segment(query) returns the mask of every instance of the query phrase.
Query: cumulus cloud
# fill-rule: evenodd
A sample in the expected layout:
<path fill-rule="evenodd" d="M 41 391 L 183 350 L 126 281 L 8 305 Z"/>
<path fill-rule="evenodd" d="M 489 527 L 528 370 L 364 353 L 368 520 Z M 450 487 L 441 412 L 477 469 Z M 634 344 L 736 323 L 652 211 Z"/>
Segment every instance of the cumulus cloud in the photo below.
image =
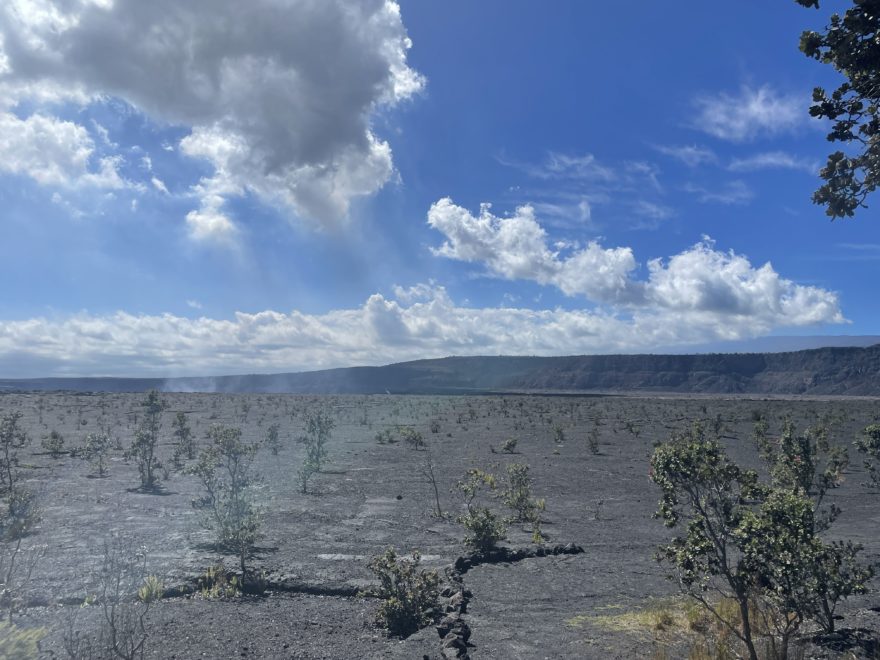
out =
<path fill-rule="evenodd" d="M 74 187 L 81 185 L 112 189 L 124 188 L 128 185 L 118 173 L 119 157 L 97 157 L 95 144 L 87 129 L 80 125 L 38 113 L 22 119 L 10 112 L 0 112 L 0 171 L 12 174 L 27 176 L 44 185 Z"/>
<path fill-rule="evenodd" d="M 648 262 L 648 279 L 636 280 L 637 262 L 629 247 L 604 248 L 595 241 L 566 255 L 550 249 L 546 232 L 538 222 L 531 207 L 519 207 L 512 216 L 499 217 L 492 214 L 489 205 L 483 205 L 477 217 L 445 197 L 433 205 L 428 214 L 428 224 L 443 234 L 447 240 L 433 252 L 438 256 L 484 265 L 490 274 L 507 280 L 529 280 L 556 287 L 569 296 L 578 295 L 597 303 L 609 304 L 641 314 L 683 313 L 701 315 L 718 323 L 738 323 L 738 319 L 748 319 L 762 328 L 829 322 L 844 322 L 835 293 L 816 287 L 799 285 L 780 276 L 769 262 L 756 269 L 745 256 L 716 250 L 713 242 L 707 238 L 665 262 L 658 258 Z"/>
<path fill-rule="evenodd" d="M 719 139 L 734 142 L 744 142 L 760 136 L 773 135 L 791 131 L 804 123 L 808 117 L 807 111 L 808 99 L 799 96 L 780 94 L 771 87 L 766 85 L 756 89 L 744 85 L 736 96 L 725 92 L 714 95 L 701 96 L 694 101 L 698 113 L 693 122 L 694 127 Z"/>
<path fill-rule="evenodd" d="M 428 213 L 428 224 L 445 235 L 446 240 L 440 247 L 433 250 L 436 255 L 467 262 L 478 262 L 486 266 L 490 273 L 505 279 L 523 279 L 556 286 L 568 295 L 584 295 L 591 299 L 606 302 L 624 301 L 631 296 L 629 274 L 637 265 L 630 248 L 603 249 L 595 242 L 591 242 L 584 248 L 563 256 L 548 247 L 546 232 L 536 219 L 533 206 L 522 206 L 510 217 L 499 217 L 492 214 L 490 205 L 482 204 L 479 215 L 475 216 L 466 209 L 454 204 L 450 198 L 444 198 L 433 204 Z"/>
<path fill-rule="evenodd" d="M 761 292 L 753 303 L 740 304 L 723 293 L 724 286 L 745 276 L 740 264 L 722 261 L 725 274 L 709 285 L 658 286 L 657 297 L 665 297 L 670 306 L 646 307 L 630 315 L 562 309 L 540 310 L 513 307 L 471 308 L 455 304 L 443 287 L 422 284 L 408 302 L 373 294 L 359 307 L 314 315 L 298 312 L 237 313 L 229 319 L 189 318 L 172 315 L 141 316 L 120 312 L 109 315 L 81 314 L 65 318 L 0 322 L 0 365 L 6 375 L 81 375 L 204 375 L 314 369 L 363 364 L 376 364 L 454 354 L 516 354 L 545 355 L 647 351 L 662 346 L 753 337 L 779 327 L 841 320 L 831 293 L 826 307 L 814 306 L 813 294 L 774 279 L 770 271 L 744 278 Z M 653 266 L 673 278 L 712 265 L 711 249 L 707 255 Z"/>
<path fill-rule="evenodd" d="M 214 170 L 194 190 L 201 204 L 187 219 L 194 237 L 216 236 L 214 229 L 231 222 L 223 203 L 230 197 L 249 193 L 318 223 L 335 223 L 345 217 L 352 199 L 379 190 L 394 173 L 390 146 L 374 134 L 370 123 L 377 110 L 400 103 L 422 89 L 424 79 L 406 64 L 409 43 L 397 3 L 390 0 L 257 0 L 245 4 L 236 0 L 114 0 L 11 0 L 0 7 L 0 94 L 7 104 L 20 102 L 47 103 L 63 100 L 85 103 L 100 97 L 120 98 L 156 121 L 192 129 L 179 146 L 182 154 L 206 161 Z"/>

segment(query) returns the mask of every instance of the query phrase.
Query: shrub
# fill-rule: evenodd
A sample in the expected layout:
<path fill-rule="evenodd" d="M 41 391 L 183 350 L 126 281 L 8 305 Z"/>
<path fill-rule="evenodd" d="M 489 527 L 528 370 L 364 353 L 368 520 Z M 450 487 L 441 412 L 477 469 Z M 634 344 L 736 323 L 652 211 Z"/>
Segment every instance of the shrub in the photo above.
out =
<path fill-rule="evenodd" d="M 41 511 L 35 493 L 22 486 L 18 486 L 7 496 L 7 510 L 6 515 L 0 523 L 0 531 L 4 540 L 14 540 L 19 539 L 32 532 L 34 528 L 41 520 Z"/>
<path fill-rule="evenodd" d="M 276 423 L 271 425 L 267 428 L 266 443 L 273 455 L 278 455 L 282 445 L 281 444 L 279 432 L 280 430 L 280 425 Z"/>
<path fill-rule="evenodd" d="M 600 423 L 598 418 L 596 418 L 591 429 L 587 435 L 587 441 L 590 452 L 595 455 L 599 454 L 600 449 L 599 440 L 599 431 Z"/>
<path fill-rule="evenodd" d="M 15 541 L 0 545 L 0 605 L 6 612 L 6 621 L 11 624 L 13 615 L 22 605 L 24 592 L 39 561 L 45 556 L 46 546 L 37 546 L 26 550 L 22 548 L 22 539 L 20 535 Z M 0 654 L 0 658 L 7 657 Z"/>
<path fill-rule="evenodd" d="M 106 433 L 100 432 L 95 433 L 89 433 L 86 437 L 85 443 L 77 452 L 79 456 L 86 460 L 92 465 L 98 476 L 103 477 L 106 472 L 106 460 L 111 447 L 111 439 Z"/>
<path fill-rule="evenodd" d="M 507 481 L 505 489 L 500 493 L 502 500 L 514 513 L 514 521 L 531 523 L 533 534 L 533 539 L 536 543 L 540 543 L 544 540 L 541 531 L 541 512 L 545 510 L 545 503 L 543 499 L 537 500 L 532 497 L 531 486 L 532 482 L 528 465 L 514 463 L 507 466 Z"/>
<path fill-rule="evenodd" d="M 483 491 L 494 493 L 498 487 L 494 475 L 478 469 L 469 469 L 465 475 L 465 479 L 458 482 L 457 487 L 465 502 L 466 513 L 458 517 L 458 522 L 464 526 L 467 531 L 464 541 L 466 545 L 480 551 L 492 550 L 498 542 L 506 538 L 507 525 L 497 514 L 487 507 L 477 505 L 476 500 Z"/>
<path fill-rule="evenodd" d="M 367 590 L 367 594 L 380 598 L 381 602 L 377 615 L 377 621 L 393 635 L 405 637 L 434 622 L 439 614 L 438 599 L 439 576 L 435 570 L 419 570 L 421 556 L 418 551 L 412 552 L 411 559 L 399 558 L 393 548 L 388 548 L 383 554 L 372 557 L 368 567 L 379 579 L 379 586 Z"/>
<path fill-rule="evenodd" d="M 426 448 L 426 444 L 421 433 L 409 426 L 400 427 L 399 433 L 404 443 L 411 449 L 418 450 Z"/>
<path fill-rule="evenodd" d="M 707 437 L 703 425 L 695 424 L 690 430 L 657 447 L 651 460 L 651 478 L 663 492 L 657 514 L 670 529 L 685 521 L 687 531 L 660 549 L 660 557 L 672 564 L 682 591 L 703 605 L 743 643 L 750 659 L 757 660 L 755 636 L 759 620 L 770 631 L 767 639 L 777 657 L 785 657 L 789 642 L 806 619 L 814 619 L 830 632 L 834 624 L 834 610 L 838 602 L 849 595 L 863 592 L 872 571 L 857 564 L 858 545 L 823 542 L 817 533 L 824 528 L 816 514 L 818 505 L 804 486 L 824 483 L 822 479 L 805 473 L 791 455 L 802 461 L 812 451 L 810 442 L 799 442 L 793 430 L 781 439 L 779 454 L 767 453 L 773 478 L 769 485 L 759 483 L 757 472 L 739 467 L 729 459 L 717 439 Z M 710 590 L 737 603 L 740 622 L 736 624 L 720 615 L 706 598 Z M 786 469 L 779 463 L 790 460 L 796 464 Z"/>
<path fill-rule="evenodd" d="M 46 451 L 50 453 L 51 457 L 56 459 L 60 457 L 63 452 L 64 440 L 62 435 L 56 430 L 52 430 L 48 436 L 42 440 L 41 445 Z"/>
<path fill-rule="evenodd" d="M 336 423 L 329 417 L 320 411 L 316 413 L 307 415 L 305 419 L 306 434 L 300 439 L 306 446 L 308 456 L 306 460 L 315 467 L 315 471 L 320 471 L 327 456 L 326 444 Z"/>
<path fill-rule="evenodd" d="M 518 440 L 513 438 L 509 438 L 503 442 L 501 448 L 502 452 L 509 453 L 514 453 L 518 442 Z"/>
<path fill-rule="evenodd" d="M 207 528 L 216 532 L 218 545 L 238 554 L 243 576 L 246 572 L 245 561 L 253 544 L 259 536 L 260 518 L 252 502 L 252 487 L 253 477 L 249 472 L 259 446 L 241 441 L 241 429 L 214 424 L 207 433 L 210 444 L 201 451 L 197 464 L 187 471 L 199 478 L 206 492 L 205 496 L 192 502 L 195 507 L 205 512 L 202 523 Z"/>
<path fill-rule="evenodd" d="M 396 438 L 394 437 L 393 432 L 387 428 L 380 431 L 376 434 L 375 438 L 378 444 L 393 444 L 397 442 Z"/>
<path fill-rule="evenodd" d="M 185 413 L 178 411 L 172 423 L 173 429 L 173 434 L 177 443 L 172 459 L 175 465 L 178 469 L 182 466 L 185 459 L 194 459 L 196 455 L 196 448 L 192 430 L 188 423 Z"/>
<path fill-rule="evenodd" d="M 430 432 L 433 434 L 439 433 L 441 429 L 440 421 L 436 419 L 432 419 L 429 426 Z"/>
<path fill-rule="evenodd" d="M 863 429 L 860 437 L 854 443 L 860 453 L 864 454 L 865 458 L 862 464 L 869 474 L 869 481 L 864 484 L 880 489 L 880 424 L 871 424 Z"/>
<path fill-rule="evenodd" d="M 30 439 L 20 425 L 22 413 L 17 411 L 0 416 L 0 492 L 12 492 L 15 488 L 18 477 L 17 471 L 18 461 L 17 450 L 29 445 Z"/>
<path fill-rule="evenodd" d="M 144 657 L 147 639 L 146 616 L 159 594 L 154 586 L 144 590 L 151 578 L 146 575 L 147 550 L 142 547 L 138 548 L 125 541 L 115 540 L 104 544 L 102 563 L 97 572 L 98 594 L 87 597 L 81 608 L 99 607 L 101 612 L 100 627 L 94 631 L 88 632 L 77 622 L 79 610 L 72 610 L 63 639 L 65 649 L 71 658 L 118 658 L 124 660 L 133 660 Z"/>
<path fill-rule="evenodd" d="M 151 390 L 142 404 L 144 408 L 144 415 L 140 426 L 135 433 L 135 437 L 129 449 L 126 453 L 126 458 L 134 458 L 138 466 L 142 490 L 154 490 L 158 481 L 157 472 L 162 466 L 156 454 L 159 438 L 161 419 L 161 415 L 166 406 L 165 402 L 161 400 L 156 390 Z"/>
<path fill-rule="evenodd" d="M 558 424 L 553 424 L 553 436 L 554 442 L 558 445 L 564 444 L 565 440 L 565 435 L 564 428 Z"/>

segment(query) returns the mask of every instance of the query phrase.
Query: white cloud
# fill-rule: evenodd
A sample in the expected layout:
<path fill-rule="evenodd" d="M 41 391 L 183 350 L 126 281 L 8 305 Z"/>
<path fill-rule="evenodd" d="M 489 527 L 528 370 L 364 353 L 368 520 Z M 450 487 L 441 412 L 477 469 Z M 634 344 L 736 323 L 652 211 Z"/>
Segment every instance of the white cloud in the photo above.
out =
<path fill-rule="evenodd" d="M 193 190 L 201 205 L 187 217 L 195 237 L 216 235 L 201 229 L 233 222 L 222 210 L 226 198 L 249 193 L 317 223 L 336 223 L 346 216 L 352 198 L 378 191 L 394 173 L 390 146 L 372 133 L 371 120 L 380 109 L 398 104 L 421 90 L 424 80 L 405 63 L 409 43 L 396 1 L 386 0 L 257 0 L 245 4 L 235 0 L 154 0 L 145 3 L 138 0 L 13 0 L 0 6 L 0 35 L 5 69 L 0 74 L 0 94 L 8 105 L 25 99 L 39 104 L 64 99 L 84 103 L 100 97 L 120 98 L 156 121 L 192 128 L 179 147 L 185 155 L 206 160 L 215 170 Z"/>
<path fill-rule="evenodd" d="M 700 203 L 719 203 L 725 205 L 741 205 L 746 204 L 754 198 L 754 194 L 751 188 L 743 181 L 738 180 L 726 183 L 723 187 L 718 189 L 710 190 L 692 183 L 685 184 L 683 188 L 686 192 L 695 195 Z"/>
<path fill-rule="evenodd" d="M 785 169 L 800 170 L 812 174 L 818 173 L 820 167 L 817 161 L 798 157 L 782 151 L 774 151 L 760 153 L 744 158 L 734 158 L 727 168 L 732 171 L 752 171 L 766 169 Z"/>
<path fill-rule="evenodd" d="M 646 305 L 664 310 L 717 315 L 726 319 L 749 319 L 761 327 L 768 328 L 780 325 L 807 325 L 825 322 L 840 323 L 844 321 L 836 294 L 817 287 L 799 285 L 780 276 L 769 262 L 755 269 L 747 258 L 731 251 L 726 253 L 715 250 L 712 240 L 706 239 L 691 248 L 669 259 L 667 264 L 657 258 L 648 262 L 649 278 L 646 287 Z"/>
<path fill-rule="evenodd" d="M 702 165 L 716 163 L 718 159 L 715 153 L 710 149 L 700 146 L 694 145 L 672 146 L 665 146 L 661 145 L 655 147 L 659 152 L 678 160 L 689 167 L 698 167 Z"/>
<path fill-rule="evenodd" d="M 27 176 L 41 184 L 51 186 L 75 187 L 81 185 L 113 189 L 123 188 L 129 185 L 118 175 L 118 167 L 122 160 L 117 157 L 96 158 L 94 142 L 86 128 L 80 125 L 41 114 L 33 114 L 23 120 L 10 112 L 0 112 L 0 171 L 12 174 Z"/>
<path fill-rule="evenodd" d="M 756 89 L 744 85 L 737 96 L 722 92 L 713 96 L 706 95 L 696 99 L 695 103 L 698 113 L 693 122 L 694 127 L 719 139 L 735 142 L 751 140 L 759 136 L 778 134 L 791 131 L 804 123 L 808 118 L 808 99 L 795 95 L 778 94 L 772 87 L 766 85 Z"/>
<path fill-rule="evenodd" d="M 515 354 L 546 355 L 646 351 L 662 346 L 754 337 L 777 327 L 841 320 L 832 299 L 814 300 L 815 295 L 763 273 L 744 279 L 759 292 L 755 304 L 739 307 L 736 313 L 721 312 L 723 295 L 702 291 L 700 295 L 714 299 L 716 310 L 705 309 L 690 289 L 657 289 L 676 307 L 640 309 L 627 318 L 608 313 L 558 309 L 541 311 L 511 307 L 477 309 L 456 305 L 441 286 L 422 287 L 419 297 L 406 303 L 374 293 L 361 307 L 313 315 L 297 312 L 266 311 L 252 314 L 236 313 L 231 319 L 189 318 L 171 315 L 141 316 L 120 312 L 109 315 L 82 314 L 60 319 L 39 318 L 0 322 L 0 366 L 7 375 L 40 373 L 45 374 L 187 375 L 302 370 L 388 362 L 454 354 Z M 673 277 L 713 265 L 711 256 L 705 264 L 698 255 L 693 261 L 654 266 Z M 742 279 L 747 273 L 737 271 L 740 265 L 722 259 L 723 281 Z M 768 308 L 764 303 L 767 296 L 781 304 Z"/>
<path fill-rule="evenodd" d="M 612 166 L 602 162 L 591 154 L 569 154 L 549 151 L 542 161 L 534 163 L 518 161 L 504 157 L 496 158 L 501 164 L 519 171 L 537 183 L 526 189 L 513 185 L 510 190 L 517 201 L 528 200 L 527 205 L 540 214 L 548 224 L 561 227 L 598 228 L 603 214 L 594 212 L 597 207 L 619 200 L 621 207 L 628 207 L 640 218 L 650 218 L 651 222 L 635 221 L 632 227 L 642 229 L 657 229 L 661 221 L 676 214 L 663 202 L 664 188 L 660 180 L 661 169 L 655 164 L 647 161 L 626 161 Z"/>
<path fill-rule="evenodd" d="M 154 188 L 159 191 L 167 195 L 170 194 L 165 183 L 156 176 L 151 177 L 151 182 Z"/>
<path fill-rule="evenodd" d="M 527 280 L 556 287 L 568 295 L 581 295 L 594 302 L 608 304 L 642 315 L 658 315 L 682 313 L 701 316 L 716 323 L 737 325 L 746 319 L 760 328 L 844 321 L 836 294 L 820 288 L 799 285 L 780 276 L 769 263 L 755 269 L 745 256 L 715 250 L 714 245 L 708 238 L 664 262 L 658 258 L 648 261 L 648 280 L 635 280 L 637 265 L 633 251 L 629 247 L 604 248 L 594 241 L 566 256 L 549 249 L 547 234 L 538 222 L 531 207 L 520 207 L 512 217 L 496 217 L 484 203 L 478 217 L 446 198 L 434 204 L 428 213 L 428 224 L 445 235 L 446 241 L 433 252 L 439 256 L 484 265 L 492 275 L 511 280 Z"/>
<path fill-rule="evenodd" d="M 455 205 L 448 197 L 433 204 L 428 214 L 428 224 L 445 235 L 446 241 L 433 253 L 452 259 L 485 264 L 491 274 L 507 279 L 525 279 L 556 286 L 568 295 L 584 295 L 591 299 L 604 302 L 615 302 L 630 298 L 628 274 L 636 265 L 631 250 L 627 248 L 604 249 L 592 241 L 584 248 L 564 257 L 559 252 L 548 249 L 546 232 L 537 221 L 532 206 L 519 207 L 514 215 L 500 218 L 492 214 L 489 205 L 482 205 L 479 216 L 474 216 L 465 208 Z"/>

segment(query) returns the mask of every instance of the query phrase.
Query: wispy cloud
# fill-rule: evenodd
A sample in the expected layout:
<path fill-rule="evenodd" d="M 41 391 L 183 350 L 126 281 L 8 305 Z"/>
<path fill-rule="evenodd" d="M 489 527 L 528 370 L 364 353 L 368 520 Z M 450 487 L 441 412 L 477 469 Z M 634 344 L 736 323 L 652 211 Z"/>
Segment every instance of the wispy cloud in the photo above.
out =
<path fill-rule="evenodd" d="M 595 207 L 619 202 L 619 209 L 628 209 L 640 218 L 650 218 L 655 222 L 647 224 L 641 221 L 633 223 L 636 228 L 656 229 L 659 221 L 673 216 L 675 212 L 662 201 L 665 191 L 661 178 L 661 169 L 653 162 L 642 160 L 625 161 L 613 165 L 599 161 L 593 154 L 574 155 L 551 152 L 541 161 L 534 163 L 520 161 L 506 157 L 497 157 L 499 163 L 523 173 L 534 181 L 533 185 L 524 188 L 517 186 L 510 189 L 517 202 L 525 202 L 552 225 L 570 227 L 599 226 Z"/>
<path fill-rule="evenodd" d="M 767 85 L 755 89 L 748 86 L 742 86 L 738 94 L 721 93 L 701 96 L 695 99 L 694 103 L 697 113 L 691 123 L 693 127 L 717 138 L 733 142 L 742 142 L 754 139 L 760 136 L 775 135 L 791 131 L 804 124 L 809 117 L 807 112 L 808 100 L 800 95 L 782 94 Z"/>
<path fill-rule="evenodd" d="M 718 159 L 716 155 L 712 150 L 705 147 L 694 145 L 685 145 L 679 146 L 665 145 L 658 145 L 654 148 L 661 153 L 677 160 L 692 168 L 704 165 L 717 163 Z"/>
<path fill-rule="evenodd" d="M 702 203 L 717 203 L 725 205 L 739 205 L 746 204 L 754 198 L 754 194 L 750 187 L 744 182 L 740 180 L 736 180 L 726 184 L 721 188 L 711 190 L 701 186 L 692 183 L 688 183 L 682 188 L 687 192 L 695 195 L 698 201 Z"/>
<path fill-rule="evenodd" d="M 755 154 L 744 158 L 734 158 L 728 166 L 729 171 L 743 172 L 767 169 L 783 169 L 798 170 L 813 174 L 818 173 L 820 166 L 817 160 L 798 157 L 782 151 L 772 151 Z"/>

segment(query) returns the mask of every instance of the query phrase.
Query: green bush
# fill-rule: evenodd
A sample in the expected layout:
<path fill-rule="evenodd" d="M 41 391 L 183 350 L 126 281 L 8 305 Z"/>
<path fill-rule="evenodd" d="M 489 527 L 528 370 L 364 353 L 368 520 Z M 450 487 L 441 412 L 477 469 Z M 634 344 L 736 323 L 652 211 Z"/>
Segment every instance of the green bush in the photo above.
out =
<path fill-rule="evenodd" d="M 238 554 L 242 575 L 246 574 L 246 559 L 253 544 L 259 536 L 260 517 L 252 501 L 252 491 L 253 475 L 249 472 L 259 445 L 246 443 L 241 440 L 241 429 L 214 424 L 207 433 L 210 444 L 202 450 L 196 465 L 187 471 L 199 478 L 206 492 L 205 496 L 194 501 L 193 505 L 206 513 L 203 519 L 204 526 L 216 532 L 218 545 Z"/>
<path fill-rule="evenodd" d="M 533 538 L 537 544 L 543 541 L 541 529 L 541 512 L 545 510 L 545 500 L 533 499 L 531 488 L 532 481 L 529 472 L 529 465 L 513 463 L 507 466 L 507 478 L 504 490 L 500 493 L 502 500 L 514 513 L 514 521 L 527 522 L 532 526 Z"/>
<path fill-rule="evenodd" d="M 757 660 L 758 623 L 773 629 L 764 637 L 777 657 L 786 657 L 789 644 L 805 621 L 814 620 L 828 633 L 834 632 L 835 609 L 841 600 L 864 591 L 873 571 L 857 562 L 858 544 L 824 541 L 818 534 L 827 528 L 835 515 L 820 515 L 819 504 L 827 489 L 833 487 L 840 458 L 837 452 L 821 450 L 825 441 L 815 433 L 799 435 L 789 424 L 778 444 L 766 442 L 762 450 L 771 475 L 770 484 L 760 483 L 757 471 L 744 469 L 730 460 L 717 438 L 709 438 L 700 423 L 656 448 L 651 463 L 651 478 L 663 491 L 656 516 L 672 529 L 684 522 L 684 532 L 660 548 L 660 557 L 669 562 L 683 591 L 707 608 L 739 638 L 751 660 Z M 705 598 L 711 592 L 738 604 L 739 625 L 720 617 Z M 824 469 L 819 470 L 816 449 L 830 456 Z"/>
<path fill-rule="evenodd" d="M 409 426 L 404 426 L 399 429 L 399 434 L 405 445 L 406 445 L 411 449 L 418 450 L 423 449 L 427 446 L 421 433 Z"/>
<path fill-rule="evenodd" d="M 869 481 L 864 484 L 876 488 L 880 488 L 880 424 L 871 424 L 864 428 L 860 437 L 854 443 L 860 453 L 866 455 L 863 464 L 869 475 Z"/>
<path fill-rule="evenodd" d="M 177 443 L 172 459 L 175 466 L 179 469 L 182 467 L 185 459 L 194 459 L 196 455 L 196 447 L 192 430 L 188 423 L 185 413 L 178 411 L 172 423 L 173 429 L 173 435 Z"/>
<path fill-rule="evenodd" d="M 42 440 L 41 445 L 54 458 L 59 458 L 63 452 L 64 440 L 62 435 L 56 430 L 52 430 L 48 436 Z"/>
<path fill-rule="evenodd" d="M 125 454 L 126 458 L 134 458 L 138 467 L 141 484 L 141 489 L 146 491 L 155 489 L 158 482 L 157 472 L 163 467 L 157 455 L 161 420 L 161 415 L 167 405 L 159 396 L 157 390 L 151 390 L 142 404 L 144 408 L 144 414 L 142 422 L 136 433 L 131 445 Z"/>
<path fill-rule="evenodd" d="M 399 558 L 393 548 L 388 548 L 383 554 L 373 557 L 369 564 L 369 568 L 379 579 L 379 586 L 366 590 L 367 594 L 380 598 L 381 602 L 377 615 L 377 622 L 384 627 L 393 635 L 405 637 L 434 622 L 439 614 L 438 601 L 439 576 L 435 570 L 419 570 L 421 555 L 417 550 L 412 553 L 411 559 Z"/>
<path fill-rule="evenodd" d="M 503 519 L 486 506 L 479 506 L 477 502 L 478 498 L 484 491 L 491 495 L 497 491 L 497 483 L 494 475 L 475 468 L 467 471 L 464 480 L 458 482 L 457 489 L 464 499 L 466 512 L 457 518 L 458 522 L 464 526 L 467 532 L 464 540 L 465 544 L 479 551 L 485 551 L 493 549 L 498 542 L 506 538 L 507 526 Z"/>
<path fill-rule="evenodd" d="M 102 432 L 88 434 L 84 445 L 77 450 L 77 454 L 92 465 L 98 476 L 103 477 L 106 472 L 106 466 L 107 456 L 111 447 L 111 439 L 106 433 Z"/>

